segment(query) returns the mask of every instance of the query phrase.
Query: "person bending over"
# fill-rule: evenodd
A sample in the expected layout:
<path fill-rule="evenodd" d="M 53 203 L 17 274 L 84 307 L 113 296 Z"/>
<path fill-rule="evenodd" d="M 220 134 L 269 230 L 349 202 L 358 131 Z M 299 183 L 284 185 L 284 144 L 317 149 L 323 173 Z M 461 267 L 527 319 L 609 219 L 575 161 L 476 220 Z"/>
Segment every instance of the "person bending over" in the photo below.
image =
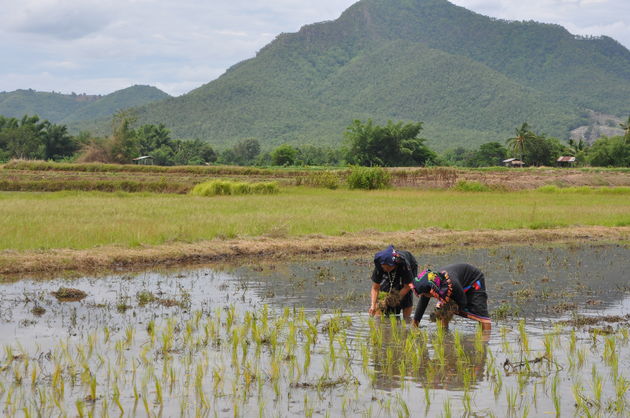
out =
<path fill-rule="evenodd" d="M 374 268 L 371 279 L 372 285 L 370 294 L 371 304 L 368 312 L 372 316 L 376 316 L 403 313 L 403 318 L 409 322 L 413 305 L 413 295 L 409 286 L 417 274 L 417 261 L 409 251 L 396 250 L 391 244 L 388 248 L 375 254 L 374 259 Z"/>
<path fill-rule="evenodd" d="M 416 308 L 412 324 L 417 327 L 427 307 L 430 298 L 437 298 L 435 313 L 436 319 L 442 326 L 446 327 L 454 314 L 480 322 L 483 330 L 491 330 L 491 321 L 488 314 L 485 278 L 480 270 L 470 264 L 460 263 L 447 266 L 436 272 L 427 269 L 420 273 L 413 281 L 410 287 L 420 299 Z"/>

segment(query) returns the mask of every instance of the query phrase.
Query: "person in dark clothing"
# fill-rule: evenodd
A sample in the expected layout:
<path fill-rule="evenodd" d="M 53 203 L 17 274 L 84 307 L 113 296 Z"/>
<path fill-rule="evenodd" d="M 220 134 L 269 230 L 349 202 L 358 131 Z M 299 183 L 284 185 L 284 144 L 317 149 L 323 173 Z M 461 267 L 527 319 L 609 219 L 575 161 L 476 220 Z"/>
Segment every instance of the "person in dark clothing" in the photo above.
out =
<path fill-rule="evenodd" d="M 482 272 L 470 264 L 461 263 L 449 265 L 436 272 L 426 269 L 415 278 L 410 286 L 416 295 L 420 297 L 413 319 L 413 325 L 418 326 L 431 297 L 438 299 L 436 307 L 437 316 L 446 328 L 452 316 L 448 314 L 449 309 L 452 313 L 480 322 L 483 330 L 491 330 L 491 321 L 488 314 L 485 278 Z"/>
<path fill-rule="evenodd" d="M 403 317 L 407 320 L 410 320 L 413 303 L 413 295 L 409 286 L 417 274 L 417 263 L 415 258 L 409 251 L 396 250 L 391 244 L 388 248 L 375 254 L 374 259 L 374 268 L 371 279 L 372 281 L 372 286 L 370 295 L 371 299 L 371 304 L 368 312 L 371 316 L 384 314 L 386 315 L 403 313 Z M 384 296 L 379 303 L 379 295 Z"/>

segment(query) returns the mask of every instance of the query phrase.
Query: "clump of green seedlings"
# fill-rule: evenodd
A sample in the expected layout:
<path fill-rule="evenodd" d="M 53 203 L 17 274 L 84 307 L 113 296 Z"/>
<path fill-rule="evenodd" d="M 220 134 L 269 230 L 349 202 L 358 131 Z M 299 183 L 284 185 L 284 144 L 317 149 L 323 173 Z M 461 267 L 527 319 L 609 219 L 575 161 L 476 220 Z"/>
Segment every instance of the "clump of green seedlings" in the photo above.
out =
<path fill-rule="evenodd" d="M 56 291 L 50 293 L 60 301 L 78 301 L 83 299 L 87 297 L 87 293 L 79 289 L 71 288 L 61 287 Z"/>
<path fill-rule="evenodd" d="M 380 291 L 378 294 L 377 303 L 377 307 L 380 312 L 387 312 L 388 309 L 396 307 L 400 305 L 401 298 L 398 290 L 393 288 L 388 292 Z"/>

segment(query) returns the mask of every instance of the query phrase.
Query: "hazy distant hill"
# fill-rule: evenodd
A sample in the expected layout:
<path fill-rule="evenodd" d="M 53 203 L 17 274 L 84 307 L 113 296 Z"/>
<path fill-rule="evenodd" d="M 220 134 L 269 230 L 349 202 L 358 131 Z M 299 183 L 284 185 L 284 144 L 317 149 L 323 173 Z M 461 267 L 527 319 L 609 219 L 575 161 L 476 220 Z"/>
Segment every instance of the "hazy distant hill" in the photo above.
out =
<path fill-rule="evenodd" d="M 526 121 L 537 131 L 563 138 L 592 122 L 590 115 L 601 113 L 626 118 L 630 110 L 630 51 L 609 37 L 589 38 L 576 37 L 560 26 L 530 22 L 510 22 L 482 16 L 442 0 L 361 0 L 345 11 L 337 20 L 304 26 L 298 33 L 280 35 L 253 58 L 235 65 L 219 78 L 183 96 L 165 100 L 139 108 L 139 123 L 165 123 L 177 137 L 199 138 L 220 146 L 230 145 L 243 138 L 258 138 L 266 148 L 285 143 L 340 144 L 344 130 L 353 120 L 371 118 L 380 123 L 390 120 L 425 121 L 424 136 L 430 138 L 432 148 L 441 149 L 456 145 L 471 146 L 494 140 L 503 141 L 512 135 L 515 127 Z"/>
<path fill-rule="evenodd" d="M 118 110 L 143 105 L 161 100 L 171 96 L 154 87 L 136 85 L 104 96 L 67 94 L 44 92 L 39 92 L 32 90 L 17 90 L 13 92 L 0 92 L 0 115 L 20 118 L 26 114 L 31 115 L 36 115 L 55 123 L 67 123 L 105 118 L 109 118 Z"/>
<path fill-rule="evenodd" d="M 155 87 L 149 86 L 136 85 L 112 93 L 102 97 L 98 100 L 78 109 L 67 116 L 62 122 L 66 123 L 70 122 L 85 121 L 94 119 L 109 118 L 118 110 L 145 105 L 145 104 L 158 102 L 172 96 Z"/>

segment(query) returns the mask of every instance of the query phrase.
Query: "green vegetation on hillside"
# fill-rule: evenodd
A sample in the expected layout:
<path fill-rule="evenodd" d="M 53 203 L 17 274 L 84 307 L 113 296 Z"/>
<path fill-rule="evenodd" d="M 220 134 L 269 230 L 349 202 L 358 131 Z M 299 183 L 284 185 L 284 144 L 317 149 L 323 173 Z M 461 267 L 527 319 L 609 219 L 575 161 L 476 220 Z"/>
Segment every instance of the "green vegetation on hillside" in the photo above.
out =
<path fill-rule="evenodd" d="M 108 119 L 118 111 L 164 100 L 170 97 L 168 94 L 152 86 L 146 86 L 137 85 L 116 91 L 103 97 L 98 100 L 88 104 L 73 112 L 64 118 L 62 122 L 67 123 L 86 121 L 97 119 Z"/>
<path fill-rule="evenodd" d="M 144 107 L 140 111 L 140 123 L 167 124 L 176 137 L 196 137 L 222 148 L 229 147 L 246 138 L 259 139 L 262 148 L 268 150 L 284 144 L 324 144 L 336 146 L 342 142 L 342 131 L 355 119 L 384 123 L 388 120 L 423 121 L 429 147 L 441 151 L 458 145 L 469 149 L 487 142 L 503 142 L 522 121 L 535 121 L 535 130 L 565 140 L 570 130 L 588 123 L 588 109 L 619 115 L 630 113 L 630 52 L 611 38 L 582 38 L 572 35 L 560 26 L 527 22 L 507 22 L 479 15 L 442 0 L 362 0 L 351 7 L 336 21 L 304 26 L 298 33 L 280 35 L 253 58 L 236 65 L 219 78 L 183 96 Z"/>
<path fill-rule="evenodd" d="M 25 114 L 36 115 L 40 118 L 48 120 L 54 123 L 76 123 L 70 128 L 75 128 L 77 122 L 91 121 L 93 127 L 94 121 L 100 118 L 101 122 L 111 119 L 114 113 L 120 110 L 143 105 L 166 99 L 169 95 L 154 87 L 137 85 L 102 96 L 79 94 L 68 94 L 41 92 L 30 90 L 18 90 L 11 92 L 0 92 L 0 116 L 20 118 Z"/>

